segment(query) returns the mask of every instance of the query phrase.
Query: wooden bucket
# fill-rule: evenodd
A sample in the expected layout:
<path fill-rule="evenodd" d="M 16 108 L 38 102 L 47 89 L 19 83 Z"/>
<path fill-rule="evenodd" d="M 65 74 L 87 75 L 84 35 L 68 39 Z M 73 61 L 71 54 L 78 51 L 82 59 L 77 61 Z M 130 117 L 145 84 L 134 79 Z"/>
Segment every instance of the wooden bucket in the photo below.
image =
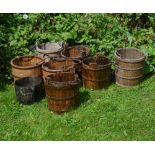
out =
<path fill-rule="evenodd" d="M 59 43 L 51 42 L 46 42 L 48 43 L 44 43 L 40 44 L 36 43 L 36 49 L 39 53 L 38 56 L 44 58 L 59 58 L 61 54 L 60 54 L 62 50 L 63 52 L 64 48 L 63 42 L 57 42 Z"/>
<path fill-rule="evenodd" d="M 69 59 L 55 59 L 57 58 L 54 59 L 44 63 L 42 66 L 43 74 L 43 78 L 45 78 L 47 76 L 57 72 L 62 72 L 62 71 L 66 72 L 70 72 L 70 71 L 74 72 L 75 70 L 73 61 Z"/>
<path fill-rule="evenodd" d="M 41 77 L 42 75 L 42 70 L 41 66 L 43 63 L 44 62 L 42 58 L 35 56 L 20 56 L 22 57 L 17 57 L 11 60 L 12 72 L 12 76 L 13 74 L 14 80 L 15 80 L 26 77 Z"/>
<path fill-rule="evenodd" d="M 101 55 L 97 55 L 96 57 L 90 57 L 83 60 L 82 65 L 83 68 L 82 71 L 83 84 L 85 88 L 92 89 L 96 89 L 94 90 L 101 89 L 108 87 L 111 81 L 111 61 L 107 58 Z"/>
<path fill-rule="evenodd" d="M 128 87 L 137 85 L 141 82 L 142 82 L 144 74 L 145 58 L 145 54 L 137 49 L 133 48 L 120 48 L 122 49 L 118 49 L 115 54 L 115 71 L 116 83 L 121 86 Z"/>
<path fill-rule="evenodd" d="M 66 58 L 68 58 L 74 61 L 75 63 L 75 69 L 77 70 L 75 70 L 81 80 L 82 80 L 82 71 L 81 73 L 82 68 L 82 64 L 83 63 L 79 62 L 83 60 L 90 55 L 90 49 L 86 46 L 81 45 L 77 45 L 77 46 L 68 47 L 67 49 L 62 51 L 61 53 L 61 57 Z"/>
<path fill-rule="evenodd" d="M 71 72 L 60 72 L 52 74 L 51 75 L 45 78 L 45 87 L 46 95 L 48 99 L 48 109 L 58 113 L 63 113 L 68 111 L 74 108 L 78 105 L 78 101 L 79 85 L 79 80 L 77 75 Z"/>
<path fill-rule="evenodd" d="M 89 56 L 90 52 L 90 49 L 86 46 L 81 45 L 77 45 L 77 46 L 68 47 L 67 49 L 61 52 L 61 56 L 64 58 L 69 58 L 73 60 L 82 60 Z"/>
<path fill-rule="evenodd" d="M 26 78 L 22 78 L 15 81 L 15 90 L 17 101 L 19 101 L 19 103 L 27 105 L 25 104 L 32 104 L 32 103 L 40 101 L 45 95 L 45 92 L 42 78 L 40 77 L 24 77 Z"/>

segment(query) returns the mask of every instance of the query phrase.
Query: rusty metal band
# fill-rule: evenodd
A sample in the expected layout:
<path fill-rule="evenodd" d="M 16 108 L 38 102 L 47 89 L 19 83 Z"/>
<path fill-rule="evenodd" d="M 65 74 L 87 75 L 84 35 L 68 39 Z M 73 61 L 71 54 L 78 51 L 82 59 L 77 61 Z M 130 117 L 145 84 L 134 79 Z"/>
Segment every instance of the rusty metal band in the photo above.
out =
<path fill-rule="evenodd" d="M 46 95 L 48 99 L 57 100 L 57 101 L 62 100 L 70 100 L 76 97 L 78 95 L 75 95 L 68 97 L 61 98 L 59 97 L 60 98 L 51 96 Z"/>
<path fill-rule="evenodd" d="M 117 85 L 125 88 L 130 88 L 137 85 L 138 84 L 132 85 L 127 85 L 116 82 Z"/>
<path fill-rule="evenodd" d="M 115 62 L 115 68 L 122 69 L 123 70 L 130 71 L 143 70 L 144 69 L 144 65 L 143 67 L 135 68 L 131 69 L 133 68 L 123 68 L 117 65 L 116 64 Z"/>
<path fill-rule="evenodd" d="M 25 78 L 25 75 L 24 77 L 20 77 L 13 74 L 12 75 L 13 77 L 18 78 Z M 42 74 L 41 74 L 37 76 L 29 76 L 32 77 L 42 77 Z"/>
<path fill-rule="evenodd" d="M 109 69 L 111 67 L 111 63 L 108 64 L 103 66 L 100 68 L 92 69 L 94 68 L 86 67 L 87 66 L 83 63 L 82 67 L 84 67 L 82 68 L 86 70 L 97 71 L 107 69 Z"/>
<path fill-rule="evenodd" d="M 86 76 L 82 76 L 83 79 L 94 82 L 101 82 L 109 80 L 109 78 L 108 78 L 101 80 L 90 79 L 85 77 Z"/>
<path fill-rule="evenodd" d="M 116 73 L 115 74 L 116 76 L 123 79 L 132 80 L 143 78 L 143 74 L 142 76 L 134 77 L 123 77 L 119 75 Z"/>

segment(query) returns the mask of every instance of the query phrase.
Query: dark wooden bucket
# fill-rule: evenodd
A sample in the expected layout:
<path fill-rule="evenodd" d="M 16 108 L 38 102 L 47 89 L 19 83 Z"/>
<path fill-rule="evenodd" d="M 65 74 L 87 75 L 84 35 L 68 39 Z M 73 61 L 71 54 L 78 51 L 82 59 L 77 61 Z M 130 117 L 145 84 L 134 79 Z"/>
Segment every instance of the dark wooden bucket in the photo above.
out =
<path fill-rule="evenodd" d="M 89 56 L 90 52 L 90 50 L 87 46 L 81 45 L 77 45 L 75 46 L 69 47 L 65 50 L 61 52 L 61 56 L 65 58 L 69 58 L 73 60 L 82 60 Z"/>
<path fill-rule="evenodd" d="M 42 58 L 35 56 L 20 56 L 22 57 L 17 57 L 11 60 L 12 72 L 12 76 L 13 74 L 14 80 L 15 80 L 25 77 L 41 77 L 42 75 L 42 70 L 41 65 L 43 64 L 44 60 Z"/>
<path fill-rule="evenodd" d="M 92 89 L 101 89 L 105 88 L 110 85 L 111 79 L 111 61 L 107 58 L 101 55 L 97 55 L 96 57 L 90 57 L 83 60 L 82 65 L 83 68 L 82 71 L 83 84 L 85 88 Z"/>
<path fill-rule="evenodd" d="M 46 95 L 48 99 L 48 109 L 58 113 L 63 113 L 68 111 L 74 108 L 78 105 L 78 101 L 79 85 L 79 80 L 77 74 L 70 72 L 57 72 L 59 73 L 55 73 L 45 78 L 45 87 Z"/>
<path fill-rule="evenodd" d="M 45 96 L 45 92 L 42 78 L 38 77 L 24 77 L 26 78 L 22 78 L 15 81 L 15 89 L 16 97 L 19 102 L 19 103 L 24 104 L 31 104 L 35 102 L 39 101 Z"/>
<path fill-rule="evenodd" d="M 122 49 L 118 49 L 115 54 L 115 71 L 116 83 L 121 86 L 128 87 L 137 85 L 141 82 L 142 82 L 144 74 L 145 57 L 144 53 L 138 50 L 139 49 L 131 48 L 120 48 Z"/>
<path fill-rule="evenodd" d="M 48 62 L 43 63 L 42 67 L 43 73 L 43 77 L 45 78 L 47 76 L 57 72 L 62 72 L 62 71 L 66 72 L 70 72 L 70 71 L 74 72 L 75 71 L 74 62 L 72 60 L 68 59 L 58 59 L 54 58 L 56 59 L 51 60 Z"/>
<path fill-rule="evenodd" d="M 78 75 L 81 81 L 82 79 L 82 74 L 81 69 L 82 71 L 82 65 L 81 61 L 83 60 L 90 55 L 90 50 L 87 46 L 81 45 L 75 45 L 77 46 L 72 46 L 67 48 L 67 49 L 62 51 L 61 53 L 61 57 L 66 58 L 68 58 L 74 61 L 75 63 L 75 70 Z"/>

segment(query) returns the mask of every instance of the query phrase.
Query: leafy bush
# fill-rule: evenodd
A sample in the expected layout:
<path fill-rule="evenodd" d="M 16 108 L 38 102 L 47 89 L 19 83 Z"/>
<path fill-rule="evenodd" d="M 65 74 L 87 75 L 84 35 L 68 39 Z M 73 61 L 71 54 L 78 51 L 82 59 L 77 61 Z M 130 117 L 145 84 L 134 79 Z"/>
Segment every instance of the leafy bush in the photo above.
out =
<path fill-rule="evenodd" d="M 8 15 L 7 18 L 8 20 L 4 19 L 6 18 L 6 15 L 4 14 L 0 14 L 0 24 L 1 22 L 0 27 L 0 81 L 3 81 L 4 79 L 8 79 L 11 77 L 9 76 L 10 70 L 10 66 L 5 62 L 9 62 L 7 61 L 10 60 L 11 56 L 8 49 L 9 48 L 8 45 L 8 35 L 9 37 L 8 29 L 6 28 L 9 23 L 9 17 Z"/>
<path fill-rule="evenodd" d="M 0 68 L 2 74 L 5 79 L 10 79 L 10 65 L 9 63 L 12 58 L 18 55 L 32 54 L 34 53 L 33 48 L 37 40 L 44 41 L 44 42 L 53 40 L 54 41 L 58 41 L 63 40 L 67 41 L 70 45 L 81 44 L 87 44 L 90 48 L 93 55 L 97 52 L 101 52 L 113 60 L 114 60 L 114 53 L 117 48 L 126 47 L 134 47 L 142 49 L 146 53 L 147 57 L 147 68 L 146 73 L 155 72 L 155 53 L 154 49 L 155 45 L 153 36 L 155 27 L 155 18 L 154 14 L 25 14 L 0 14 L 1 23 L 0 26 L 0 34 L 1 36 L 0 41 L 1 43 L 0 48 L 1 52 L 0 57 Z"/>

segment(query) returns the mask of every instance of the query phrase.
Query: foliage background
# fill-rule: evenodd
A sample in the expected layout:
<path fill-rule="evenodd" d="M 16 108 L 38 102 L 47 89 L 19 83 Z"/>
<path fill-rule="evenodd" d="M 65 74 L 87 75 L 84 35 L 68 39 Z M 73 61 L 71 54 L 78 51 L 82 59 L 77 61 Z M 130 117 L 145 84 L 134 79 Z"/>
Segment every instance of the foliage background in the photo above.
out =
<path fill-rule="evenodd" d="M 155 72 L 155 49 L 154 51 L 155 43 L 155 38 L 154 34 L 155 28 L 155 14 L 145 14 L 143 13 L 139 14 L 28 14 L 26 19 L 24 14 L 0 14 L 0 76 L 0 80 L 11 81 L 11 71 L 10 60 L 18 55 L 34 54 L 33 47 L 38 39 L 39 40 L 44 42 L 49 41 L 67 41 L 71 45 L 81 44 L 85 44 L 89 46 L 93 55 L 97 52 L 101 52 L 113 60 L 114 60 L 114 53 L 117 48 L 126 47 L 135 47 L 141 49 L 147 55 L 146 68 L 146 74 L 150 73 Z"/>

